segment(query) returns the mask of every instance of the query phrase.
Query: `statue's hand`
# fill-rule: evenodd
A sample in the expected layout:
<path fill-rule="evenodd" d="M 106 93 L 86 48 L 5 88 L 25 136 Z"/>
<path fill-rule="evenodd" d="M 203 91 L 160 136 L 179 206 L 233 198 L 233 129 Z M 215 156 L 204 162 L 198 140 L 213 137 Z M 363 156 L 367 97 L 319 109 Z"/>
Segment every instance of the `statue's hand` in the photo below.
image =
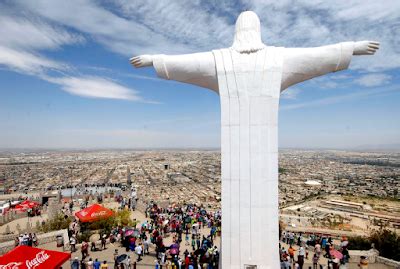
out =
<path fill-rule="evenodd" d="M 153 59 L 152 55 L 142 55 L 134 57 L 133 57 L 130 59 L 130 63 L 137 68 L 141 67 L 152 66 L 153 64 Z"/>
<path fill-rule="evenodd" d="M 357 41 L 359 42 L 355 42 L 354 46 L 353 55 L 373 55 L 379 48 L 379 42 L 373 41 Z"/>

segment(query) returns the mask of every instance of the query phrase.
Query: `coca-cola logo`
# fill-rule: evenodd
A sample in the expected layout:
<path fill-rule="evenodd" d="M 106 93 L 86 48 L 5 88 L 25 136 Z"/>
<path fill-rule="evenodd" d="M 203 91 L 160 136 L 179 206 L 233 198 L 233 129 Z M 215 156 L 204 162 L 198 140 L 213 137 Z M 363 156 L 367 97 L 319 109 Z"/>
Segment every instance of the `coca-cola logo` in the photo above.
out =
<path fill-rule="evenodd" d="M 106 215 L 108 213 L 105 211 L 101 211 L 97 212 L 93 212 L 91 215 L 91 217 L 98 217 Z"/>
<path fill-rule="evenodd" d="M 21 268 L 19 266 L 23 264 L 20 262 L 11 262 L 5 265 L 0 265 L 0 269 L 17 269 Z"/>
<path fill-rule="evenodd" d="M 87 211 L 83 211 L 79 213 L 84 217 L 89 213 Z"/>
<path fill-rule="evenodd" d="M 51 257 L 50 256 L 50 255 L 44 251 L 40 251 L 42 252 L 37 253 L 35 258 L 31 259 L 33 260 L 28 260 L 26 261 L 26 265 L 28 269 L 33 269 L 42 264 Z"/>

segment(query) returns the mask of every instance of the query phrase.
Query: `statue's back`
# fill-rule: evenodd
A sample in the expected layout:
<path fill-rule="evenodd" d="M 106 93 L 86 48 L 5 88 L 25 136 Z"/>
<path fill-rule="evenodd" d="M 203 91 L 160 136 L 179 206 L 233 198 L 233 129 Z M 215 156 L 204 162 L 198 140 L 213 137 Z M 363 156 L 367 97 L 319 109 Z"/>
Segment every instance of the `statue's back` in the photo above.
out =
<path fill-rule="evenodd" d="M 221 104 L 221 148 L 222 158 L 221 162 L 222 198 L 222 209 L 223 213 L 222 226 L 222 265 L 227 268 L 242 268 L 246 265 L 257 265 L 257 268 L 275 268 L 279 265 L 278 244 L 278 173 L 277 122 L 282 70 L 282 64 L 280 48 L 268 47 L 256 52 L 250 53 L 239 53 L 231 49 L 223 49 L 213 51 L 215 58 Z"/>

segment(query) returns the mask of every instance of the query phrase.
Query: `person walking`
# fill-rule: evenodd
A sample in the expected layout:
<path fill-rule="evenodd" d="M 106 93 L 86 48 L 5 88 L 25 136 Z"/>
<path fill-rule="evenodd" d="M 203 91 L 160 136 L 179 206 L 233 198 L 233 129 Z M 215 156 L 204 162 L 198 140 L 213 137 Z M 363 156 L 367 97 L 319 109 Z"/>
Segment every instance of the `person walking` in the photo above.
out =
<path fill-rule="evenodd" d="M 73 261 L 71 263 L 71 269 L 80 269 L 80 265 L 79 258 L 77 257 L 75 257 Z"/>
<path fill-rule="evenodd" d="M 137 255 L 137 262 L 141 261 L 141 259 L 143 251 L 142 245 L 140 242 L 135 248 L 135 252 Z"/>
<path fill-rule="evenodd" d="M 319 257 L 317 254 L 314 254 L 312 261 L 313 261 L 313 269 L 318 269 L 318 265 Z"/>
<path fill-rule="evenodd" d="M 298 259 L 299 269 L 302 269 L 304 264 L 305 251 L 304 247 L 301 246 L 299 250 Z"/>
<path fill-rule="evenodd" d="M 143 244 L 143 255 L 145 255 L 149 254 L 149 250 L 150 242 L 151 244 L 150 238 L 146 238 Z"/>
<path fill-rule="evenodd" d="M 100 261 L 99 262 L 97 258 L 96 258 L 93 264 L 93 268 L 96 269 L 100 269 L 101 264 Z"/>
<path fill-rule="evenodd" d="M 187 231 L 186 230 L 185 237 L 185 245 L 188 246 L 189 244 L 189 235 Z"/>
<path fill-rule="evenodd" d="M 70 239 L 71 254 L 72 253 L 76 251 L 76 239 L 74 235 L 72 235 Z"/>
<path fill-rule="evenodd" d="M 320 257 L 321 251 L 321 245 L 317 242 L 315 245 L 314 251 L 315 249 L 315 254 L 319 257 Z"/>
<path fill-rule="evenodd" d="M 288 253 L 292 262 L 294 262 L 295 249 L 291 246 L 293 245 L 290 245 L 288 249 Z"/>
<path fill-rule="evenodd" d="M 89 255 L 88 250 L 89 246 L 87 242 L 85 241 L 83 241 L 81 247 L 82 260 L 83 259 L 84 259 Z"/>
<path fill-rule="evenodd" d="M 114 262 L 114 269 L 117 269 L 118 268 L 118 264 L 117 260 L 119 255 L 118 254 L 118 249 L 115 249 L 113 256 Z"/>
<path fill-rule="evenodd" d="M 104 234 L 101 239 L 101 249 L 105 250 L 106 248 L 106 236 L 107 238 L 106 234 Z"/>
<path fill-rule="evenodd" d="M 81 269 L 87 269 L 86 264 L 87 266 L 85 259 L 82 259 L 80 263 Z"/>
<path fill-rule="evenodd" d="M 191 244 L 192 246 L 192 250 L 195 251 L 196 242 L 195 237 L 194 233 L 193 235 L 192 233 L 192 240 Z"/>
<path fill-rule="evenodd" d="M 37 247 L 38 246 L 38 242 L 37 238 L 36 233 L 33 233 L 32 238 L 33 246 Z"/>
<path fill-rule="evenodd" d="M 94 269 L 94 264 L 92 258 L 89 258 L 89 259 L 86 264 L 87 265 L 87 269 Z"/>
<path fill-rule="evenodd" d="M 200 249 L 201 243 L 200 239 L 200 235 L 197 235 L 196 241 L 197 249 Z"/>
<path fill-rule="evenodd" d="M 104 260 L 100 267 L 100 269 L 108 269 L 108 265 L 106 260 Z"/>

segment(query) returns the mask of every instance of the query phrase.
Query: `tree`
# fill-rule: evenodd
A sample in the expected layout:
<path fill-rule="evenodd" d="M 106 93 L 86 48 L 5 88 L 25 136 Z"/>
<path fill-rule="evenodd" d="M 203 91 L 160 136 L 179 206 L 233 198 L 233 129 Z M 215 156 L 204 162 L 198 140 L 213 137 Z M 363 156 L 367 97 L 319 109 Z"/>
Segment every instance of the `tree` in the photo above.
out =
<path fill-rule="evenodd" d="M 396 232 L 385 229 L 380 229 L 378 230 L 373 230 L 368 237 L 363 237 L 359 236 L 355 237 L 349 237 L 349 249 L 358 250 L 369 250 L 373 242 L 375 247 L 379 252 L 380 256 L 398 261 L 400 261 L 400 236 Z"/>
<path fill-rule="evenodd" d="M 380 252 L 380 256 L 381 256 L 398 261 L 400 261 L 400 236 L 394 232 L 387 229 L 381 229 L 379 230 L 373 231 L 370 237 L 370 241 L 375 244 L 375 248 Z"/>

